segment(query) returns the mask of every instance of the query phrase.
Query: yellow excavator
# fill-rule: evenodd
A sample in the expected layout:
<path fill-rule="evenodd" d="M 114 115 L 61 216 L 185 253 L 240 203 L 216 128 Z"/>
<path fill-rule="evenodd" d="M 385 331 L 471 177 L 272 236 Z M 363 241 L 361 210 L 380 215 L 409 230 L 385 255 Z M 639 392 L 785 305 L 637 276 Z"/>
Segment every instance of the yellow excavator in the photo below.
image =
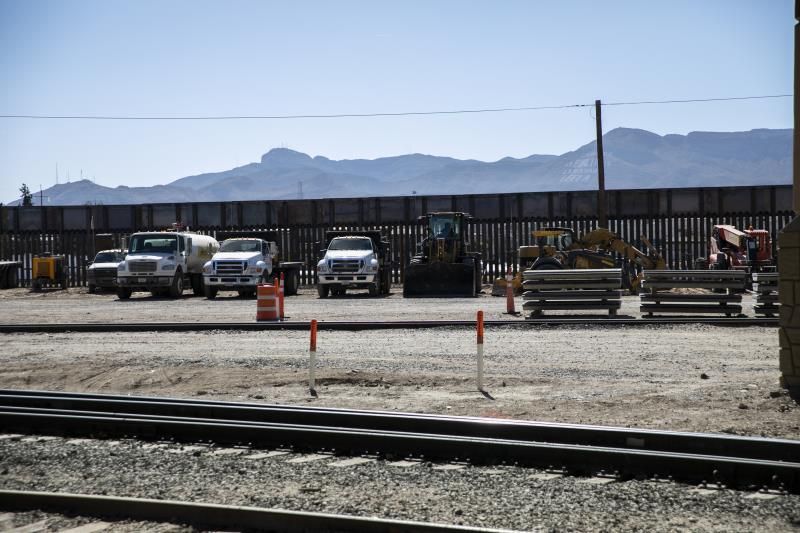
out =
<path fill-rule="evenodd" d="M 522 271 L 532 269 L 578 269 L 623 268 L 623 286 L 633 294 L 638 293 L 644 269 L 666 269 L 666 263 L 662 256 L 644 236 L 640 238 L 647 248 L 646 253 L 624 241 L 608 229 L 598 228 L 577 239 L 572 229 L 560 227 L 546 227 L 532 231 L 532 235 L 535 245 L 519 247 L 520 272 L 511 280 L 515 296 L 522 293 Z M 506 278 L 497 278 L 493 283 L 492 294 L 496 296 L 505 296 L 507 283 Z"/>

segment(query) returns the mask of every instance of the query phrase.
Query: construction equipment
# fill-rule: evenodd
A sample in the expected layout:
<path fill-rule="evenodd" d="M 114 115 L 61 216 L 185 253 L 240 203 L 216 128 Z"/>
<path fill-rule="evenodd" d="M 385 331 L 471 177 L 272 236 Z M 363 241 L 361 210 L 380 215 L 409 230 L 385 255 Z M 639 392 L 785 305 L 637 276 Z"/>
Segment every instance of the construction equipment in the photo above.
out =
<path fill-rule="evenodd" d="M 53 255 L 49 253 L 42 253 L 44 254 L 34 256 L 32 260 L 32 290 L 36 292 L 41 291 L 43 287 L 52 287 L 56 286 L 62 289 L 67 289 L 67 279 L 66 258 L 62 255 Z"/>
<path fill-rule="evenodd" d="M 404 297 L 433 296 L 475 296 L 481 289 L 482 275 L 481 254 L 470 250 L 470 244 L 467 239 L 467 222 L 472 218 L 469 214 L 461 212 L 435 212 L 419 217 L 419 222 L 427 225 L 427 235 L 418 246 L 418 251 L 405 270 L 403 293 Z"/>
<path fill-rule="evenodd" d="M 709 242 L 709 254 L 707 258 L 701 258 L 696 261 L 697 268 L 706 269 L 727 270 L 731 269 L 744 270 L 750 273 L 754 272 L 775 271 L 775 262 L 772 252 L 772 241 L 768 231 L 762 229 L 756 230 L 751 227 L 747 230 L 742 231 L 731 225 L 716 225 L 712 227 L 712 232 Z"/>
<path fill-rule="evenodd" d="M 523 246 L 519 248 L 520 271 L 512 281 L 514 293 L 518 295 L 522 293 L 522 271 L 530 269 L 594 269 L 621 268 L 623 272 L 623 287 L 633 294 L 637 293 L 641 282 L 641 272 L 645 269 L 666 269 L 666 262 L 660 254 L 644 236 L 640 237 L 647 249 L 646 253 L 621 239 L 614 233 L 607 229 L 599 228 L 585 234 L 580 238 L 576 238 L 574 231 L 570 228 L 556 227 L 545 227 L 533 231 L 532 236 L 535 244 L 531 246 Z M 492 294 L 498 296 L 505 294 L 507 282 L 504 278 L 497 278 L 493 285 Z"/>

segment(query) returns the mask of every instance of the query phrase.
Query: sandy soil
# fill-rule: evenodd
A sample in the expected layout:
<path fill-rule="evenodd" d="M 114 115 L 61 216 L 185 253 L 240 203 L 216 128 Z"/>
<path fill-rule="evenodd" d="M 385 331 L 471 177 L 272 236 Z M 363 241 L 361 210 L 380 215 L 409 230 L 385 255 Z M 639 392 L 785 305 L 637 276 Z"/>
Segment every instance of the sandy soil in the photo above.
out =
<path fill-rule="evenodd" d="M 317 376 L 317 399 L 310 396 L 307 383 L 308 343 L 306 331 L 72 334 L 7 334 L 0 336 L 0 387 L 198 397 L 441 413 L 800 438 L 800 408 L 778 388 L 778 342 L 775 327 L 664 326 L 512 327 L 486 330 L 486 396 L 475 390 L 475 332 L 468 328 L 320 333 Z M 90 295 L 79 289 L 34 294 L 22 289 L 0 291 L 2 323 L 51 322 L 252 321 L 256 302 L 227 293 L 213 301 L 187 296 L 178 300 L 158 299 L 142 294 L 122 303 L 111 293 Z M 287 314 L 296 320 L 320 319 L 337 320 L 472 319 L 479 308 L 485 310 L 487 319 L 507 317 L 503 298 L 404 300 L 397 292 L 388 298 L 373 299 L 357 295 L 341 299 L 318 300 L 312 290 L 302 290 L 301 296 L 287 299 Z M 638 298 L 626 297 L 622 313 L 637 316 Z"/>

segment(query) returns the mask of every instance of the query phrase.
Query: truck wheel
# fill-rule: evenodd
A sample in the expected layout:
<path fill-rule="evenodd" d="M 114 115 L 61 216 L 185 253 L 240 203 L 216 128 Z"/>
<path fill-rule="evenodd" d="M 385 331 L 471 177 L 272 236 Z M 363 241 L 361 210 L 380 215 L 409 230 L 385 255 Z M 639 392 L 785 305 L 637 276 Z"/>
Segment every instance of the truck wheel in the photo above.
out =
<path fill-rule="evenodd" d="M 96 291 L 96 285 L 92 284 L 89 284 L 88 287 L 88 293 L 90 294 L 94 294 Z"/>
<path fill-rule="evenodd" d="M 370 296 L 373 297 L 378 296 L 379 292 L 378 282 L 374 282 L 373 284 L 369 285 L 368 289 L 369 293 Z"/>
<path fill-rule="evenodd" d="M 213 299 L 217 296 L 218 290 L 218 288 L 213 286 L 205 285 L 204 289 L 204 293 L 207 299 Z"/>
<path fill-rule="evenodd" d="M 475 262 L 475 276 L 476 294 L 482 292 L 482 264 L 481 259 L 476 257 Z"/>
<path fill-rule="evenodd" d="M 125 300 L 130 298 L 133 291 L 129 288 L 121 287 L 117 289 L 117 295 L 120 300 Z"/>
<path fill-rule="evenodd" d="M 183 276 L 181 271 L 177 271 L 175 275 L 172 282 L 171 286 L 169 288 L 169 297 L 176 298 L 181 296 L 183 292 Z"/>
<path fill-rule="evenodd" d="M 296 295 L 297 293 L 300 282 L 300 275 L 298 270 L 289 271 L 285 277 L 285 286 L 284 291 L 286 296 Z"/>
<path fill-rule="evenodd" d="M 204 295 L 204 278 L 201 273 L 200 275 L 194 274 L 196 275 L 192 275 L 192 285 L 193 295 L 200 296 Z"/>
<path fill-rule="evenodd" d="M 319 298 L 327 298 L 329 294 L 329 286 L 327 285 L 322 284 L 318 284 L 317 289 L 317 293 L 318 291 Z"/>
<path fill-rule="evenodd" d="M 387 295 L 390 294 L 390 290 L 391 282 L 390 280 L 391 272 L 387 269 L 381 271 L 381 277 L 380 275 L 381 283 L 381 294 Z"/>

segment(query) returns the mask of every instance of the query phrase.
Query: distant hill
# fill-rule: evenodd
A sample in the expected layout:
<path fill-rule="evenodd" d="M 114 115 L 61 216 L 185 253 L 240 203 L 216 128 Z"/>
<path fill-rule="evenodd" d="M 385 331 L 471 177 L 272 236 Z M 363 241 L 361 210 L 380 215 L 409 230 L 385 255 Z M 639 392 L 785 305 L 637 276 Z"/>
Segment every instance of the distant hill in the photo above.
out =
<path fill-rule="evenodd" d="M 374 159 L 334 160 L 319 156 L 315 157 L 284 148 L 276 148 L 263 155 L 260 161 L 226 171 L 183 177 L 163 186 L 104 188 L 87 180 L 54 186 L 44 191 L 51 205 L 79 205 L 87 203 L 127 204 L 297 198 L 300 182 L 304 198 L 356 197 L 410 195 L 414 190 L 418 195 L 583 190 L 596 188 L 597 176 L 595 141 L 561 155 L 534 155 L 519 159 L 509 157 L 493 162 L 414 154 Z M 758 129 L 745 132 L 693 132 L 686 135 L 659 135 L 640 129 L 617 128 L 604 135 L 606 185 L 610 189 L 791 184 L 792 129 Z"/>

